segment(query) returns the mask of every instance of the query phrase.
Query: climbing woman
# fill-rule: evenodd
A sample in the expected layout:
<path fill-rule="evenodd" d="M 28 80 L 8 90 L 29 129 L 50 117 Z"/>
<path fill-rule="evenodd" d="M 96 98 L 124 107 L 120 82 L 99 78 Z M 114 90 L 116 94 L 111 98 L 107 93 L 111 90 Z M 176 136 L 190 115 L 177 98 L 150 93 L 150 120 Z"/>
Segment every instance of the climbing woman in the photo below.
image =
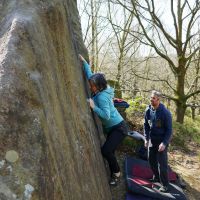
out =
<path fill-rule="evenodd" d="M 115 156 L 115 150 L 123 140 L 127 133 L 127 126 L 124 120 L 120 114 L 114 106 L 113 102 L 114 94 L 114 89 L 107 85 L 107 82 L 103 73 L 98 73 L 92 74 L 90 66 L 87 62 L 80 54 L 79 57 L 82 63 L 85 74 L 89 82 L 90 87 L 92 94 L 92 98 L 89 99 L 89 103 L 92 110 L 97 114 L 101 121 L 103 126 L 104 131 L 106 134 L 106 140 L 102 147 L 101 146 L 101 151 L 103 156 L 108 162 L 111 174 L 110 185 L 116 186 L 119 180 L 120 176 L 120 168 L 118 164 L 117 160 Z"/>

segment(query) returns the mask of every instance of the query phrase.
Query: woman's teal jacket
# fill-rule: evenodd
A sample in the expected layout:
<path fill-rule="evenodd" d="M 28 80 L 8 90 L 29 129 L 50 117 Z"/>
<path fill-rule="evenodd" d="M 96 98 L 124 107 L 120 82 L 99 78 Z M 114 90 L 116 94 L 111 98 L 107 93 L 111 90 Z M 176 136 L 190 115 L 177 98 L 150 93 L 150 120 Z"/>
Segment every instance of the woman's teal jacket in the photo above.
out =
<path fill-rule="evenodd" d="M 118 124 L 124 120 L 118 111 L 114 106 L 113 100 L 114 96 L 114 89 L 109 86 L 107 88 L 102 91 L 99 92 L 93 97 L 92 98 L 95 104 L 95 106 L 93 110 L 99 117 L 102 122 L 103 126 L 105 129 L 109 129 L 114 126 Z M 88 80 L 90 79 L 90 78 L 93 74 L 91 71 L 90 65 L 85 61 L 84 60 L 83 65 L 85 74 Z"/>

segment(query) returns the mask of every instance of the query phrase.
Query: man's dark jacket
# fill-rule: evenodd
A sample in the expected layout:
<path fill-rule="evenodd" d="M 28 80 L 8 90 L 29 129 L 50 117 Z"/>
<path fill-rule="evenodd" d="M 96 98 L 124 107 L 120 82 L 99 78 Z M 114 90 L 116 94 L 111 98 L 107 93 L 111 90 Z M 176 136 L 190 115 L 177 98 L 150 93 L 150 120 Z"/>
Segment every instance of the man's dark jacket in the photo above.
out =
<path fill-rule="evenodd" d="M 153 141 L 156 141 L 161 143 L 162 142 L 166 145 L 168 145 L 170 141 L 172 133 L 172 117 L 170 112 L 164 105 L 160 103 L 158 108 L 156 110 L 155 117 L 152 117 L 151 112 L 152 108 L 151 105 L 148 106 L 145 112 L 144 132 L 144 136 L 148 142 L 150 138 L 152 142 Z"/>

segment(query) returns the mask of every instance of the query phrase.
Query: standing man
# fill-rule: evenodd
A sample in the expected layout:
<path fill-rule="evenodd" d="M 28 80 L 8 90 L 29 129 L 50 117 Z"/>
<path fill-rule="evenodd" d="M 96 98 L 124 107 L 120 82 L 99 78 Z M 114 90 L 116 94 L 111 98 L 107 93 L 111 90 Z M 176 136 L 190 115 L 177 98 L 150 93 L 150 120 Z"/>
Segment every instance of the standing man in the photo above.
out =
<path fill-rule="evenodd" d="M 152 181 L 155 182 L 161 182 L 162 186 L 159 190 L 161 192 L 168 192 L 169 181 L 168 178 L 168 161 L 167 152 L 168 146 L 172 133 L 172 117 L 170 112 L 161 102 L 160 104 L 161 93 L 160 93 L 156 91 L 152 91 L 150 101 L 151 101 L 151 105 L 149 105 L 145 112 L 144 132 L 145 140 L 145 147 L 148 147 L 148 157 L 151 168 L 154 174 Z"/>

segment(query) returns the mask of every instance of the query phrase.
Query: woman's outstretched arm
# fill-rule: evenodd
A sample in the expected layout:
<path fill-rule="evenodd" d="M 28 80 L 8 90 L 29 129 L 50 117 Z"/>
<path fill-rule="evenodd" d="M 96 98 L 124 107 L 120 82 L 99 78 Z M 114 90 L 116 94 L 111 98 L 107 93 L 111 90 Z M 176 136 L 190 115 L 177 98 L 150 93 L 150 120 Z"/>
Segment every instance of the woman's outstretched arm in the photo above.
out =
<path fill-rule="evenodd" d="M 83 68 L 87 79 L 91 79 L 90 78 L 93 74 L 91 70 L 91 68 L 89 64 L 87 62 L 82 55 L 79 54 L 79 58 L 82 62 L 83 64 Z"/>

